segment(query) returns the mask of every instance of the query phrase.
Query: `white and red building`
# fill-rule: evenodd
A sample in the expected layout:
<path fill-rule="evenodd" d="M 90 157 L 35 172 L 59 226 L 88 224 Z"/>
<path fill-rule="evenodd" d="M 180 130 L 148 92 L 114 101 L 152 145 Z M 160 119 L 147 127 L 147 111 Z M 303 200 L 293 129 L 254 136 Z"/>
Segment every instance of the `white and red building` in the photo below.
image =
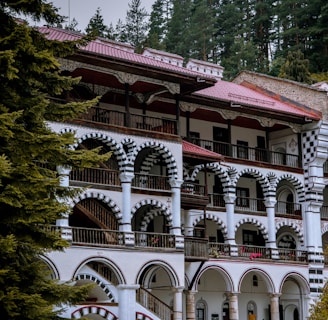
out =
<path fill-rule="evenodd" d="M 55 132 L 74 132 L 77 138 L 75 148 L 93 148 L 101 146 L 105 152 L 112 151 L 111 158 L 97 167 L 80 171 L 58 167 L 63 185 L 87 188 L 79 197 L 71 201 L 72 214 L 55 222 L 71 245 L 63 252 L 53 252 L 45 259 L 55 278 L 61 281 L 72 281 L 72 285 L 95 283 L 87 299 L 79 305 L 67 307 L 64 316 L 75 318 L 130 320 L 134 319 L 243 320 L 254 314 L 258 320 L 302 320 L 307 318 L 310 306 L 319 294 L 327 274 L 324 263 L 323 244 L 328 243 L 328 195 L 324 170 L 328 152 L 328 128 L 323 110 L 328 106 L 326 93 L 315 88 L 301 101 L 293 100 L 287 93 L 265 87 L 264 82 L 276 80 L 254 74 L 246 79 L 240 74 L 234 82 L 222 81 L 222 67 L 194 60 L 183 66 L 183 57 L 146 48 L 143 54 L 135 54 L 132 47 L 97 38 L 72 56 L 60 61 L 62 70 L 67 74 L 81 77 L 81 83 L 68 95 L 60 98 L 71 101 L 102 96 L 100 102 L 78 118 L 62 123 L 49 123 Z M 50 39 L 73 40 L 80 36 L 61 29 L 40 28 Z"/>

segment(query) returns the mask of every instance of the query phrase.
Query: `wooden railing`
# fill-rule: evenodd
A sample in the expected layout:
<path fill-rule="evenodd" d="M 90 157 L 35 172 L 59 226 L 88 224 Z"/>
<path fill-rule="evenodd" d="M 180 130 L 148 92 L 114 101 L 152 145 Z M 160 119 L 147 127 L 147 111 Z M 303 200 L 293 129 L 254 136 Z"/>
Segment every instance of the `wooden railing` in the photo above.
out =
<path fill-rule="evenodd" d="M 243 159 L 251 161 L 270 163 L 269 164 L 286 166 L 296 168 L 302 168 L 300 157 L 298 155 L 282 153 L 268 150 L 269 149 L 254 148 L 246 146 L 240 145 L 229 144 L 229 143 L 210 140 L 206 140 L 197 138 L 190 138 L 189 141 L 202 147 L 220 154 L 226 156 L 238 159 Z"/>
<path fill-rule="evenodd" d="M 282 201 L 277 201 L 277 202 L 275 206 L 275 211 L 277 216 L 281 215 L 285 216 L 285 215 L 297 217 L 297 218 L 302 219 L 302 209 L 301 204 L 297 203 L 286 202 Z"/>
<path fill-rule="evenodd" d="M 169 249 L 175 249 L 176 245 L 175 240 L 175 236 L 170 234 L 159 233 L 139 232 L 134 232 L 135 238 L 135 246 L 138 247 L 158 248 Z"/>
<path fill-rule="evenodd" d="M 208 239 L 195 238 L 191 237 L 185 237 L 184 242 L 185 255 L 185 259 L 190 261 L 195 260 L 208 260 L 209 256 L 208 243 Z"/>
<path fill-rule="evenodd" d="M 135 114 L 128 114 L 124 112 L 110 110 L 106 108 L 98 107 L 93 107 L 88 110 L 88 112 L 79 116 L 79 120 L 80 119 L 92 122 L 125 127 L 144 130 L 172 134 L 177 135 L 177 127 L 175 119 L 152 117 L 147 115 Z"/>
<path fill-rule="evenodd" d="M 214 207 L 216 207 L 225 208 L 225 204 L 224 195 L 222 194 L 211 193 L 210 195 L 209 193 L 209 202 L 210 200 L 209 206 Z"/>
<path fill-rule="evenodd" d="M 192 194 L 196 195 L 205 196 L 206 189 L 205 185 L 203 185 L 191 182 L 184 182 L 181 186 L 181 192 L 184 193 Z"/>
<path fill-rule="evenodd" d="M 266 210 L 265 204 L 264 203 L 264 199 L 251 198 L 247 197 L 238 197 L 237 196 L 236 201 L 235 209 L 240 211 L 255 212 L 265 212 Z"/>
<path fill-rule="evenodd" d="M 327 205 L 323 205 L 320 210 L 321 218 L 321 219 L 326 220 L 328 220 L 328 207 Z"/>
<path fill-rule="evenodd" d="M 168 181 L 169 178 L 165 176 L 153 175 L 147 175 L 138 173 L 134 173 L 134 178 L 132 182 L 132 187 L 145 189 L 158 190 L 169 190 L 172 188 L 171 187 Z"/>
<path fill-rule="evenodd" d="M 84 168 L 86 169 L 76 170 L 72 170 L 70 174 L 70 180 L 75 181 L 91 183 L 96 184 L 116 186 L 120 186 L 119 172 L 117 170 L 113 170 L 101 168 Z"/>
<path fill-rule="evenodd" d="M 137 302 L 147 309 L 155 314 L 162 320 L 171 320 L 173 316 L 173 313 L 170 307 L 162 301 L 148 291 L 143 288 L 139 288 L 137 291 L 136 298 Z"/>

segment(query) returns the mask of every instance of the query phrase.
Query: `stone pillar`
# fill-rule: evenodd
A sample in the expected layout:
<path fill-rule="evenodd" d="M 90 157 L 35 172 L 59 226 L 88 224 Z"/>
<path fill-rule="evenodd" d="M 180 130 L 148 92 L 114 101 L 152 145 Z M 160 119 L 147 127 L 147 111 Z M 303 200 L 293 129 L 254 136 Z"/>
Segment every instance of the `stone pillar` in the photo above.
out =
<path fill-rule="evenodd" d="M 272 294 L 270 297 L 270 312 L 271 320 L 278 320 L 280 319 L 279 310 L 279 294 Z"/>
<path fill-rule="evenodd" d="M 229 304 L 229 314 L 230 320 L 239 320 L 238 297 L 237 293 L 230 293 L 228 294 Z"/>
<path fill-rule="evenodd" d="M 183 309 L 182 294 L 184 287 L 175 287 L 177 288 L 173 288 L 174 295 L 173 304 L 173 320 L 182 320 L 183 318 Z"/>
<path fill-rule="evenodd" d="M 120 226 L 120 231 L 126 232 L 130 232 L 132 231 L 131 224 L 131 182 L 135 175 L 131 172 L 124 172 L 120 174 L 120 179 L 122 187 L 122 223 Z"/>
<path fill-rule="evenodd" d="M 61 228 L 61 234 L 62 238 L 70 242 L 72 241 L 72 231 L 69 226 L 69 212 L 62 212 L 61 218 L 57 219 L 56 222 L 56 226 Z M 69 187 L 69 176 L 71 169 L 70 167 L 57 166 L 57 171 L 59 175 L 60 182 L 60 186 L 63 187 Z M 59 203 L 65 200 L 59 199 Z"/>
<path fill-rule="evenodd" d="M 321 227 L 321 219 L 320 210 L 322 203 L 319 202 L 317 203 L 313 201 L 305 208 L 305 219 L 306 241 L 306 245 L 309 252 L 322 252 L 322 248 Z"/>
<path fill-rule="evenodd" d="M 122 284 L 117 286 L 118 290 L 119 299 L 118 318 L 121 319 L 135 319 L 136 317 L 136 291 L 140 286 L 135 284 L 131 285 L 122 285 Z"/>
<path fill-rule="evenodd" d="M 226 210 L 227 216 L 227 238 L 228 236 L 227 242 L 230 244 L 235 245 L 235 232 L 234 213 L 235 201 L 236 197 L 235 194 L 233 194 L 229 193 L 224 196 Z"/>
<path fill-rule="evenodd" d="M 266 208 L 268 225 L 267 224 L 268 230 L 268 239 L 267 246 L 270 248 L 276 248 L 276 239 L 275 220 L 275 205 L 277 201 L 274 197 L 269 197 L 265 200 L 265 204 Z"/>
<path fill-rule="evenodd" d="M 186 320 L 194 320 L 196 319 L 195 314 L 195 296 L 196 292 L 194 291 L 189 290 L 187 291 L 186 292 Z"/>
<path fill-rule="evenodd" d="M 181 235 L 181 192 L 180 188 L 183 182 L 184 181 L 180 180 L 171 179 L 169 182 L 171 186 L 172 196 L 172 223 L 171 234 L 177 235 Z"/>

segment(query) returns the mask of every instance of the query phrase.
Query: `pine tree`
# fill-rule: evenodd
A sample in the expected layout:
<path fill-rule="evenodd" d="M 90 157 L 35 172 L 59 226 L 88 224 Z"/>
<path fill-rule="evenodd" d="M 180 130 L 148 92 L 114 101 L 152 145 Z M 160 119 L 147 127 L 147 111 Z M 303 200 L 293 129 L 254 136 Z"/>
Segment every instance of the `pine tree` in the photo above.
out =
<path fill-rule="evenodd" d="M 71 22 L 67 25 L 65 27 L 66 31 L 67 30 L 73 31 L 81 33 L 81 32 L 82 31 L 77 28 L 78 24 L 77 20 L 74 17 Z"/>
<path fill-rule="evenodd" d="M 69 208 L 62 199 L 67 199 L 77 194 L 80 190 L 60 187 L 60 179 L 55 166 L 65 166 L 77 168 L 94 165 L 101 158 L 93 151 L 72 150 L 71 145 L 76 142 L 74 135 L 66 133 L 61 134 L 53 132 L 48 125 L 50 122 L 67 120 L 82 112 L 95 103 L 97 99 L 83 103 L 58 104 L 48 97 L 61 95 L 80 81 L 61 74 L 56 58 L 72 54 L 75 46 L 84 42 L 73 43 L 49 41 L 35 29 L 20 20 L 15 19 L 14 15 L 26 15 L 38 20 L 42 18 L 50 24 L 62 23 L 62 19 L 57 14 L 57 10 L 46 1 L 34 0 L 22 2 L 0 0 L 0 7 L 0 180 L 0 313 L 2 319 L 30 319 L 37 320 L 56 319 L 62 305 L 81 301 L 88 288 L 83 287 L 79 288 L 57 283 L 48 276 L 42 256 L 53 250 L 63 250 L 67 244 L 58 232 L 54 231 L 50 226 L 65 213 L 69 212 Z"/>
<path fill-rule="evenodd" d="M 87 34 L 94 36 L 98 36 L 100 37 L 107 38 L 108 36 L 108 27 L 104 24 L 104 20 L 102 15 L 101 14 L 101 9 L 98 7 L 95 14 L 92 17 L 89 21 L 89 22 L 85 30 Z"/>
<path fill-rule="evenodd" d="M 136 52 L 141 52 L 143 44 L 145 42 L 148 30 L 149 29 L 147 20 L 148 14 L 145 8 L 141 6 L 141 0 L 133 0 L 128 4 L 129 8 L 126 16 L 125 35 L 127 42 L 134 46 L 136 48 Z"/>
<path fill-rule="evenodd" d="M 312 83 L 312 81 L 309 70 L 309 61 L 306 59 L 304 59 L 304 54 L 299 50 L 294 52 L 290 51 L 285 62 L 282 66 L 279 75 L 279 77 L 310 84 Z"/>

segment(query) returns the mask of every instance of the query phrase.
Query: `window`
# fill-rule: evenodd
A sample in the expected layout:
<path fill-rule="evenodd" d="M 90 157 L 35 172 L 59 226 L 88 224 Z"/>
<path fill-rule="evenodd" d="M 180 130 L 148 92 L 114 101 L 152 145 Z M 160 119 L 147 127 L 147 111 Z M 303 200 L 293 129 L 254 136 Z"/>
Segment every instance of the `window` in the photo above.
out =
<path fill-rule="evenodd" d="M 197 145 L 200 145 L 200 140 L 199 142 L 200 137 L 200 133 L 198 132 L 191 131 L 189 132 L 190 142 Z"/>
<path fill-rule="evenodd" d="M 201 300 L 197 302 L 196 307 L 196 320 L 205 320 L 206 318 L 206 302 L 203 300 Z"/>
<path fill-rule="evenodd" d="M 249 207 L 249 189 L 247 188 L 238 188 L 237 186 L 236 191 L 236 197 L 237 195 L 236 202 L 236 206 L 243 207 Z"/>
<path fill-rule="evenodd" d="M 237 157 L 243 159 L 248 159 L 248 142 L 239 140 L 237 140 Z"/>

